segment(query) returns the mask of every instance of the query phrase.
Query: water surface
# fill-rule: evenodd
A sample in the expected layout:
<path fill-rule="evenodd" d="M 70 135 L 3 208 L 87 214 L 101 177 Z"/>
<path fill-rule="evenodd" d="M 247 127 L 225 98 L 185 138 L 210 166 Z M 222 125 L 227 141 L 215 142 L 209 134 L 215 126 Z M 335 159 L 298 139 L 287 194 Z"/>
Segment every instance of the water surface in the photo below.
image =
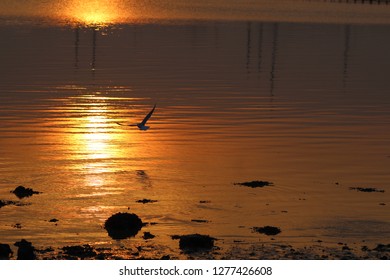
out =
<path fill-rule="evenodd" d="M 315 3 L 303 1 L 281 1 L 290 5 L 282 6 L 265 1 L 255 4 L 248 0 L 236 10 L 237 3 L 199 2 L 197 9 L 183 1 L 154 2 L 148 6 L 130 1 L 116 1 L 101 13 L 92 6 L 93 16 L 63 17 L 56 8 L 47 13 L 46 7 L 59 7 L 68 1 L 51 1 L 52 6 L 29 0 L 18 14 L 13 12 L 18 3 L 4 1 L 0 29 L 2 43 L 0 47 L 0 199 L 19 201 L 10 191 L 20 184 L 43 193 L 23 200 L 24 206 L 7 205 L 0 209 L 0 243 L 12 243 L 24 238 L 41 247 L 83 244 L 114 248 L 150 244 L 178 255 L 178 243 L 169 237 L 173 234 L 199 233 L 214 236 L 223 250 L 241 241 L 246 244 L 277 242 L 305 246 L 321 240 L 331 247 L 339 242 L 372 245 L 389 242 L 390 99 L 389 95 L 390 47 L 388 19 L 390 7 L 382 6 L 380 10 L 369 5 L 337 6 L 333 3 Z M 135 212 L 144 222 L 157 223 L 142 230 L 136 237 L 120 241 L 112 240 L 103 227 L 105 220 L 115 212 Z M 132 127 L 119 126 L 116 122 L 136 122 L 141 120 L 155 103 L 158 107 L 149 122 L 151 128 L 144 132 Z M 272 238 L 254 233 L 250 228 L 266 225 L 281 227 L 282 233 Z M 148 12 L 135 19 L 114 10 L 132 4 Z M 273 182 L 273 186 L 256 189 L 236 186 L 234 182 L 262 180 Z M 264 5 L 273 11 L 245 18 L 247 9 L 259 9 L 259 5 Z M 295 7 L 306 9 L 308 13 L 286 17 L 285 12 Z M 385 192 L 363 193 L 349 188 L 372 187 Z M 346 16 L 342 22 L 326 12 L 335 9 Z M 147 242 L 141 238 L 143 231 L 149 231 L 157 237 Z M 349 20 L 351 8 L 366 16 Z M 146 197 L 158 202 L 145 204 L 135 202 Z M 71 7 L 86 7 L 84 1 L 73 1 Z M 151 13 L 161 7 L 173 13 Z M 314 21 L 319 10 L 324 18 Z M 221 15 L 220 5 L 230 13 Z M 56 225 L 48 221 L 53 218 L 59 219 Z M 206 224 L 190 220 L 208 220 Z"/>

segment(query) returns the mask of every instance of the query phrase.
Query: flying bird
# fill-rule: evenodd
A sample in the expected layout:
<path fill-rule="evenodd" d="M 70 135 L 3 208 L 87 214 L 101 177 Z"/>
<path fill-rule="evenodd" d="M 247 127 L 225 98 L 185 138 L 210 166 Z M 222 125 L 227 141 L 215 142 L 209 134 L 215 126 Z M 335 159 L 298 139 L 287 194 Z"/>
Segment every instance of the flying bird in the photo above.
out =
<path fill-rule="evenodd" d="M 149 120 L 153 113 L 156 107 L 156 104 L 155 104 L 151 111 L 148 113 L 142 121 L 143 122 L 132 124 L 125 124 L 117 122 L 118 125 L 127 126 L 136 126 L 141 130 L 146 130 L 150 128 L 150 126 L 146 126 L 147 121 Z"/>

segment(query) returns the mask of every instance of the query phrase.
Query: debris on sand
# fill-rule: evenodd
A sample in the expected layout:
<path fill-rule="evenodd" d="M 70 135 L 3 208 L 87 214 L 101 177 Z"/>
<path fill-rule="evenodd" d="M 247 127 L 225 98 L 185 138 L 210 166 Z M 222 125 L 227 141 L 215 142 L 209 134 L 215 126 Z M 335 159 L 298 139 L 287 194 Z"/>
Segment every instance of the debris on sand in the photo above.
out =
<path fill-rule="evenodd" d="M 202 200 L 198 202 L 202 204 L 208 203 L 211 203 L 211 201 L 207 200 Z"/>
<path fill-rule="evenodd" d="M 245 186 L 253 188 L 255 188 L 267 186 L 273 186 L 273 184 L 272 182 L 264 181 L 252 181 L 248 182 L 244 182 L 238 183 L 234 183 L 234 185 L 238 185 Z"/>
<path fill-rule="evenodd" d="M 21 199 L 25 197 L 29 197 L 33 195 L 33 194 L 37 194 L 41 193 L 30 188 L 26 188 L 23 186 L 19 186 L 15 188 L 16 189 L 10 192 L 13 193 L 14 193 L 17 197 Z"/>
<path fill-rule="evenodd" d="M 149 232 L 144 232 L 143 239 L 147 240 L 148 239 L 152 239 L 156 236 L 154 235 Z"/>
<path fill-rule="evenodd" d="M 82 246 L 79 245 L 75 246 L 66 246 L 62 248 L 63 252 L 67 255 L 73 257 L 77 257 L 81 259 L 90 258 L 92 258 L 96 256 L 97 254 L 93 248 L 88 244 L 86 244 Z"/>
<path fill-rule="evenodd" d="M 9 260 L 10 258 L 13 254 L 13 253 L 9 245 L 7 244 L 1 244 L 0 242 L 0 260 Z"/>
<path fill-rule="evenodd" d="M 157 200 L 145 199 L 141 199 L 143 200 L 139 200 L 135 201 L 138 203 L 142 203 L 144 204 L 149 203 L 153 203 L 157 202 Z"/>
<path fill-rule="evenodd" d="M 254 227 L 252 228 L 254 232 L 263 233 L 261 234 L 270 235 L 276 235 L 280 233 L 281 232 L 280 228 L 271 226 L 267 226 L 263 227 Z"/>
<path fill-rule="evenodd" d="M 384 193 L 385 191 L 383 190 L 370 187 L 365 188 L 361 187 L 352 187 L 349 189 L 354 190 L 356 190 L 362 192 L 379 192 Z"/>
<path fill-rule="evenodd" d="M 215 238 L 208 236 L 210 235 L 192 234 L 188 234 L 190 235 L 176 235 L 172 236 L 172 239 L 179 239 L 179 247 L 182 251 L 191 252 L 201 251 L 205 251 L 213 249 L 214 245 L 214 242 Z"/>
<path fill-rule="evenodd" d="M 108 218 L 105 222 L 105 228 L 107 231 L 109 236 L 114 239 L 124 239 L 130 237 L 135 236 L 143 226 L 143 222 L 136 214 L 130 213 L 119 213 L 121 212 L 115 214 Z"/>
<path fill-rule="evenodd" d="M 24 239 L 23 239 L 20 241 L 13 244 L 17 247 L 18 247 L 17 258 L 19 260 L 35 260 L 36 258 L 35 249 L 32 245 L 32 243 Z"/>

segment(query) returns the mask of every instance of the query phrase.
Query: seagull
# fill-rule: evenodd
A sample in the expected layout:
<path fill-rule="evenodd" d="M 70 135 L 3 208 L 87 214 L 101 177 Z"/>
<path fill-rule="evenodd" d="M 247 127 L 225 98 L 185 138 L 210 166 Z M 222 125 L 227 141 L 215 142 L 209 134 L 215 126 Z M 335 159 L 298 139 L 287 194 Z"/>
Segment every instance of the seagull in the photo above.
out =
<path fill-rule="evenodd" d="M 156 104 L 155 104 L 151 111 L 148 113 L 142 121 L 142 122 L 134 124 L 125 124 L 117 122 L 118 125 L 127 126 L 136 126 L 141 130 L 146 130 L 150 128 L 150 126 L 146 126 L 146 124 L 149 119 L 152 115 L 156 107 Z"/>

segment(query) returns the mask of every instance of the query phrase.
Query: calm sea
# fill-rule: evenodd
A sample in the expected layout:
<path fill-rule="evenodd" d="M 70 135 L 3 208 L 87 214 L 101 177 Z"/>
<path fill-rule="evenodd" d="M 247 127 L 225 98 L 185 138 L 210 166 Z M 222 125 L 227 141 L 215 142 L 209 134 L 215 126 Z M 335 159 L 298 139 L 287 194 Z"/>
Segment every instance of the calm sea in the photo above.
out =
<path fill-rule="evenodd" d="M 0 8 L 0 199 L 17 203 L 0 208 L 0 243 L 12 244 L 24 237 L 40 248 L 85 244 L 113 248 L 148 246 L 180 256 L 177 243 L 170 235 L 197 233 L 211 235 L 222 250 L 241 244 L 277 243 L 304 246 L 315 244 L 319 240 L 332 247 L 341 242 L 359 246 L 390 242 L 390 78 L 390 5 L 368 5 L 313 1 L 201 1 L 196 4 L 180 1 L 31 1 L 1 1 Z M 136 237 L 118 241 L 111 239 L 104 228 L 105 219 L 118 212 L 133 212 L 148 224 Z M 151 129 L 144 131 L 116 124 L 140 122 L 156 103 L 156 109 L 148 123 Z M 42 192 L 21 200 L 9 191 L 20 185 Z M 252 227 L 277 226 L 283 231 L 274 237 L 253 232 Z M 255 180 L 269 181 L 274 185 L 262 188 L 251 188 L 233 184 Z M 155 235 L 155 239 L 143 240 L 142 233 L 148 231 Z M 362 192 L 355 188 L 373 188 L 374 192 Z M 143 199 L 156 200 L 150 203 L 138 203 Z"/>

